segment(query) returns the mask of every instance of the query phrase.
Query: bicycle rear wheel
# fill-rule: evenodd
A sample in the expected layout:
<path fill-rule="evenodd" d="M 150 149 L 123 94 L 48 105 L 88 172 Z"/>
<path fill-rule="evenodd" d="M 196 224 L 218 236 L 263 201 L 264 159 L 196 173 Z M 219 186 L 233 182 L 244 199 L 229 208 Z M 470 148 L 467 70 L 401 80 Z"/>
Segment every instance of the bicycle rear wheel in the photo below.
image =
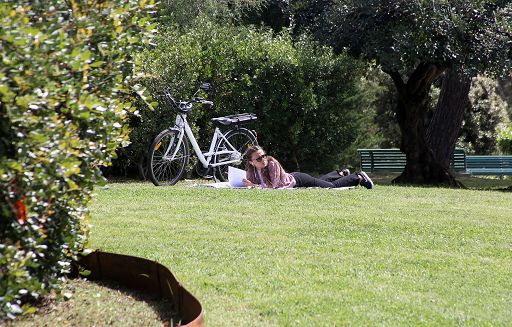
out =
<path fill-rule="evenodd" d="M 246 154 L 247 150 L 252 146 L 257 144 L 256 136 L 249 130 L 244 128 L 238 128 L 229 131 L 224 138 L 238 151 L 238 153 L 224 154 L 219 154 L 214 156 L 214 163 L 220 163 L 233 160 L 240 160 L 237 162 L 215 167 L 215 178 L 218 180 L 223 182 L 228 180 L 228 166 L 232 166 L 241 169 L 245 170 L 247 161 Z M 232 150 L 232 149 L 223 138 L 218 144 L 216 148 L 216 152 L 226 150 Z"/>
<path fill-rule="evenodd" d="M 150 148 L 148 155 L 148 169 L 149 177 L 155 186 L 161 186 L 166 185 L 170 186 L 175 184 L 182 177 L 189 160 L 189 149 L 188 144 L 184 138 L 180 141 L 179 138 L 179 130 L 175 129 L 168 129 L 161 132 L 154 140 Z"/>

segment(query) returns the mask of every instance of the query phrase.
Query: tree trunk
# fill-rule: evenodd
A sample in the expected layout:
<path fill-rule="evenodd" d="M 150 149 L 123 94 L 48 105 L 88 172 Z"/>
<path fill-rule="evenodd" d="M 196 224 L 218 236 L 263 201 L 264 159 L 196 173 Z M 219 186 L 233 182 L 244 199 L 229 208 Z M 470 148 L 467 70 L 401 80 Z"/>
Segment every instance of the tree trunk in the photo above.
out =
<path fill-rule="evenodd" d="M 498 81 L 498 92 L 502 98 L 503 99 L 507 102 L 508 106 L 512 109 L 512 73 L 510 73 L 507 77 L 501 78 Z M 510 110 L 509 113 L 509 117 L 512 121 L 512 113 Z"/>
<path fill-rule="evenodd" d="M 396 110 L 397 117 L 401 132 L 401 149 L 406 155 L 407 162 L 403 172 L 392 182 L 403 184 L 419 184 L 459 186 L 458 184 L 447 168 L 438 162 L 427 140 L 426 126 L 428 94 L 434 81 L 444 72 L 445 68 L 433 64 L 425 63 L 421 63 L 410 76 L 405 84 L 397 71 L 387 71 L 393 80 L 398 92 L 398 104 Z"/>
<path fill-rule="evenodd" d="M 469 100 L 468 96 L 471 84 L 471 78 L 468 76 L 463 76 L 450 69 L 445 75 L 436 111 L 428 127 L 427 134 L 427 140 L 433 151 L 436 160 L 444 167 L 448 169 L 455 146 L 461 130 L 464 112 L 467 107 Z"/>

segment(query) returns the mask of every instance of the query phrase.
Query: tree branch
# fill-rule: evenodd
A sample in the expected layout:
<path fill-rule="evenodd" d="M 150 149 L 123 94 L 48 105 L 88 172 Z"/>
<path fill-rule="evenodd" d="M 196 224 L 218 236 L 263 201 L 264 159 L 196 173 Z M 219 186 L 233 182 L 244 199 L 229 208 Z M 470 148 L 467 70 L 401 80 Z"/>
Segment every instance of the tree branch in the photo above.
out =
<path fill-rule="evenodd" d="M 400 74 L 397 70 L 390 70 L 382 68 L 382 71 L 390 76 L 394 83 L 398 91 L 398 92 L 402 92 L 403 89 L 405 85 L 402 78 Z"/>

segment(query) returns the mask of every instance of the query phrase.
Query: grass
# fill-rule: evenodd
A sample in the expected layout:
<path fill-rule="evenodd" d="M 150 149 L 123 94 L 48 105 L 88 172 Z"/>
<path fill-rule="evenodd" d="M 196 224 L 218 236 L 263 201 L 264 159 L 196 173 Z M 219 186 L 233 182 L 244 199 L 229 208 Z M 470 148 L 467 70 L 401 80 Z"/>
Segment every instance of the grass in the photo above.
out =
<path fill-rule="evenodd" d="M 172 187 L 155 187 L 147 183 L 115 183 L 98 190 L 92 209 L 92 247 L 107 251 L 138 256 L 155 260 L 169 267 L 176 276 L 203 304 L 207 326 L 391 325 L 512 325 L 512 192 L 388 186 L 379 184 L 372 190 L 358 188 L 347 191 L 313 189 L 281 190 L 241 190 L 193 188 L 185 183 Z M 497 183 L 511 182 L 493 180 Z"/>
<path fill-rule="evenodd" d="M 438 325 L 480 324 L 512 325 L 512 281 L 510 277 L 512 269 L 512 193 L 508 192 L 384 186 L 377 186 L 372 192 L 361 188 L 349 191 L 321 190 L 218 190 L 203 188 L 192 188 L 183 184 L 169 188 L 156 188 L 149 184 L 111 184 L 108 189 L 100 190 L 93 208 L 92 246 L 103 250 L 145 257 L 158 261 L 169 267 L 191 292 L 199 298 L 205 309 L 207 322 L 209 326 L 374 324 L 393 325 L 433 324 Z"/>

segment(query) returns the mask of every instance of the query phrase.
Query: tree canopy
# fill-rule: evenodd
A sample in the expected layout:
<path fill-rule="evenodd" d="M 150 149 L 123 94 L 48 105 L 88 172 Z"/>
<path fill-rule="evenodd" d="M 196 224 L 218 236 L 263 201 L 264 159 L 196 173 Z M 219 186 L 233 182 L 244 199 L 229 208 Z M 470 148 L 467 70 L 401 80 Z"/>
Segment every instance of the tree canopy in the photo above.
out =
<path fill-rule="evenodd" d="M 377 61 L 386 70 L 408 71 L 417 67 L 418 63 L 423 62 L 433 63 L 445 67 L 457 67 L 472 75 L 484 71 L 502 74 L 508 73 L 512 64 L 512 4 L 508 1 L 458 1 L 360 0 L 335 0 L 326 8 L 318 30 L 319 34 L 338 49 L 348 47 L 352 52 Z"/>
<path fill-rule="evenodd" d="M 175 0 L 171 1 L 165 1 L 160 3 L 161 10 L 159 14 L 161 21 L 165 24 L 176 24 L 182 27 L 189 27 L 193 26 L 196 19 L 206 17 L 212 21 L 216 21 L 220 23 L 224 23 L 232 21 L 240 21 L 247 13 L 254 13 L 267 5 L 271 1 L 267 0 Z"/>

